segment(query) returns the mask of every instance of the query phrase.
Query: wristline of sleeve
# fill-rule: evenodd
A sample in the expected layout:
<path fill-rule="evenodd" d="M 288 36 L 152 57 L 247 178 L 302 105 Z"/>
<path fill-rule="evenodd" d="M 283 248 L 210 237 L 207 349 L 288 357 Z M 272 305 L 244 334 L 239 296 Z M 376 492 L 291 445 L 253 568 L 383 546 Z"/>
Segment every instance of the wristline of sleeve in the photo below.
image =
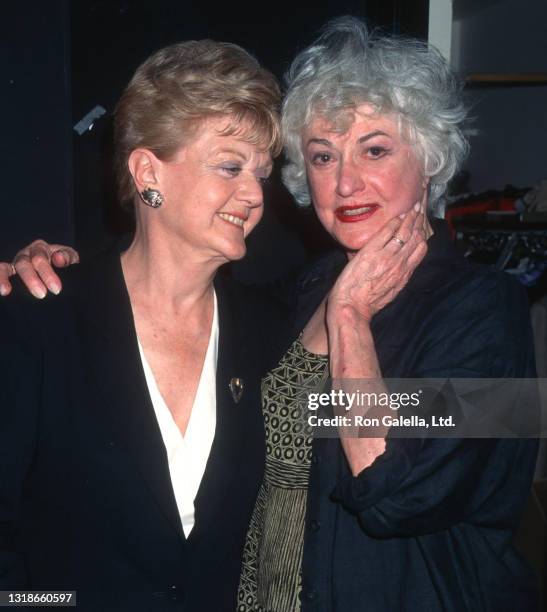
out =
<path fill-rule="evenodd" d="M 350 512 L 359 513 L 375 505 L 381 500 L 395 491 L 410 473 L 421 450 L 424 442 L 422 438 L 402 439 L 393 439 L 387 438 L 385 452 L 374 461 L 372 465 L 366 468 L 355 477 L 350 475 L 341 479 L 331 494 L 331 499 L 342 504 Z"/>

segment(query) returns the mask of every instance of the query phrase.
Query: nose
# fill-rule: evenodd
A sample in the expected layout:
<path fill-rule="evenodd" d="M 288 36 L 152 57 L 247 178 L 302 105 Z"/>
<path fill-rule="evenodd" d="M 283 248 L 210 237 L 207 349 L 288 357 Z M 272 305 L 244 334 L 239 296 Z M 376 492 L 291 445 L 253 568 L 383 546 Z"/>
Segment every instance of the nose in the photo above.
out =
<path fill-rule="evenodd" d="M 338 169 L 336 189 L 337 194 L 343 197 L 349 197 L 357 192 L 362 191 L 365 187 L 365 183 L 363 173 L 363 169 L 356 164 L 353 160 L 347 159 L 341 159 Z"/>
<path fill-rule="evenodd" d="M 248 207 L 252 208 L 260 206 L 263 204 L 263 190 L 262 185 L 255 176 L 248 176 L 242 181 L 237 192 L 237 196 L 239 200 L 245 203 Z"/>

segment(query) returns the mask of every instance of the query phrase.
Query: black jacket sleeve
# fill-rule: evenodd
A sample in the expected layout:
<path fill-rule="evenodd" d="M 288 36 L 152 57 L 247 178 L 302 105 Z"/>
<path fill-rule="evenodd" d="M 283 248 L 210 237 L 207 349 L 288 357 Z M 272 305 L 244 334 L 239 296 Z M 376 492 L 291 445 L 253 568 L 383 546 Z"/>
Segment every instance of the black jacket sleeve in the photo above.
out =
<path fill-rule="evenodd" d="M 31 466 L 36 444 L 38 418 L 40 399 L 41 362 L 40 351 L 26 340 L 28 331 L 23 320 L 15 314 L 19 306 L 15 298 L 8 303 L 0 302 L 0 507 L 0 589 L 22 589 L 27 583 L 26 569 L 22 554 L 17 548 L 17 531 L 22 493 L 26 476 Z"/>

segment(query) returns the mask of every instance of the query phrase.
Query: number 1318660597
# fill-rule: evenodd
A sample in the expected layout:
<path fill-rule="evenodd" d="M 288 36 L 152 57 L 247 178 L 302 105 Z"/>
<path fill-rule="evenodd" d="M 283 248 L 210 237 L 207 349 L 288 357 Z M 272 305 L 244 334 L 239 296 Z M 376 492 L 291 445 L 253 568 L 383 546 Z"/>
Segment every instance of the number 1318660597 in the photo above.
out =
<path fill-rule="evenodd" d="M 0 591 L 0 607 L 76 607 L 76 591 Z"/>

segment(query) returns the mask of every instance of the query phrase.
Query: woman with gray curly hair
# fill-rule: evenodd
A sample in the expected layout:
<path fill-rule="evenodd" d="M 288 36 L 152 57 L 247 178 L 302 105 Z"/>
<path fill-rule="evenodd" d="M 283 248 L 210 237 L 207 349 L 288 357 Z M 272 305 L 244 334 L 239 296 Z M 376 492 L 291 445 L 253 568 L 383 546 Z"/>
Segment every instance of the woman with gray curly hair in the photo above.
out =
<path fill-rule="evenodd" d="M 298 54 L 288 72 L 282 124 L 287 161 L 283 174 L 284 182 L 300 205 L 312 204 L 324 228 L 341 246 L 341 254 L 326 257 L 301 276 L 292 295 L 297 329 L 305 328 L 278 365 L 262 382 L 267 445 L 266 471 L 247 538 L 239 596 L 239 612 L 255 610 L 356 611 L 510 610 L 534 608 L 534 584 L 529 572 L 512 547 L 512 536 L 531 483 L 536 453 L 535 440 L 393 438 L 377 427 L 361 438 L 339 425 L 339 439 L 315 437 L 302 430 L 306 401 L 330 373 L 335 387 L 356 390 L 348 379 L 358 379 L 369 392 L 385 392 L 384 378 L 517 377 L 534 376 L 532 344 L 525 293 L 504 274 L 468 263 L 453 248 L 443 221 L 436 219 L 447 184 L 459 169 L 468 147 L 460 127 L 465 115 L 459 83 L 439 53 L 420 41 L 370 33 L 361 21 L 346 17 L 330 22 L 312 45 Z M 377 282 L 399 272 L 403 263 L 390 259 L 415 241 L 401 285 L 383 293 Z M 427 256 L 407 223 L 415 203 L 430 214 L 414 218 L 428 240 Z M 389 226 L 405 214 L 403 226 Z"/>
<path fill-rule="evenodd" d="M 465 115 L 459 83 L 438 52 L 419 41 L 370 33 L 361 21 L 347 17 L 331 21 L 312 45 L 297 55 L 288 73 L 282 121 L 287 160 L 282 178 L 300 206 L 312 204 L 323 226 L 341 247 L 301 274 L 288 298 L 293 308 L 296 339 L 275 368 L 262 381 L 262 401 L 266 438 L 266 470 L 247 535 L 238 598 L 238 611 L 302 611 L 511 610 L 534 608 L 533 584 L 529 573 L 510 542 L 531 482 L 536 451 L 535 443 L 521 440 L 406 438 L 386 437 L 386 431 L 376 428 L 372 437 L 353 437 L 341 426 L 339 438 L 321 438 L 310 431 L 303 402 L 330 377 L 335 381 L 366 378 L 369 392 L 386 393 L 385 378 L 533 377 L 534 369 L 527 306 L 521 289 L 503 274 L 468 263 L 451 246 L 444 223 L 436 217 L 448 182 L 459 168 L 468 148 L 460 127 Z"/>
<path fill-rule="evenodd" d="M 351 112 L 365 103 L 375 115 L 388 115 L 398 122 L 399 135 L 408 143 L 413 144 L 415 153 L 419 155 L 425 176 L 430 180 L 428 201 L 431 212 L 435 212 L 447 185 L 459 169 L 468 151 L 468 144 L 460 128 L 467 113 L 460 95 L 461 84 L 437 50 L 418 40 L 392 37 L 368 32 L 365 26 L 353 19 L 342 18 L 328 25 L 319 39 L 295 58 L 286 76 L 288 89 L 283 106 L 282 124 L 285 149 L 288 162 L 283 173 L 284 182 L 298 204 L 305 206 L 311 203 L 306 170 L 305 155 L 302 147 L 302 132 L 315 115 L 327 119 L 337 131 L 344 132 L 353 119 Z"/>

